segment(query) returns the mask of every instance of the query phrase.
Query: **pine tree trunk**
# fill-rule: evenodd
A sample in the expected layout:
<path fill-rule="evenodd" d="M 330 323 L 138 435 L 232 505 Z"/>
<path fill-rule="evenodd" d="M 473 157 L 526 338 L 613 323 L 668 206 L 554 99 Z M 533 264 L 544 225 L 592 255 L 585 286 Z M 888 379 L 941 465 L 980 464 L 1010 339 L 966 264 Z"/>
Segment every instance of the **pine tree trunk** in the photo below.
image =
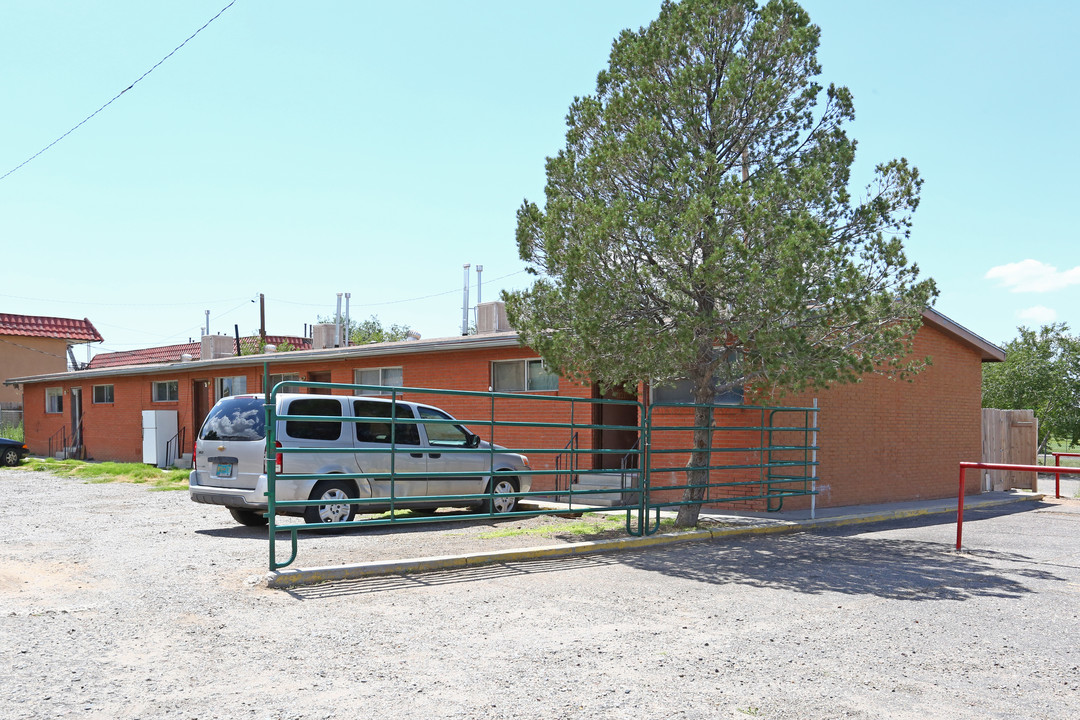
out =
<path fill-rule="evenodd" d="M 712 428 L 712 406 L 699 404 L 695 407 L 692 451 L 687 472 L 687 484 L 691 486 L 684 491 L 683 501 L 694 504 L 680 504 L 675 524 L 677 528 L 693 527 L 697 525 L 702 500 L 705 496 L 706 487 L 710 477 L 709 471 Z"/>

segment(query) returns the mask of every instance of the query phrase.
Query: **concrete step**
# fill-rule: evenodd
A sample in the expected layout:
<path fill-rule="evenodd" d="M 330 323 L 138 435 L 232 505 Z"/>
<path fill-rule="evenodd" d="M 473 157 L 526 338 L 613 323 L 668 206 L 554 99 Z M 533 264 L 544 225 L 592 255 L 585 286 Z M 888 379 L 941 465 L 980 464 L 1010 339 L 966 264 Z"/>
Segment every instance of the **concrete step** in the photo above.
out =
<path fill-rule="evenodd" d="M 635 503 L 639 497 L 635 494 L 623 494 L 625 489 L 636 487 L 639 483 L 639 477 L 637 471 L 628 471 L 624 474 L 616 470 L 611 473 L 580 473 L 576 476 L 577 480 L 571 486 L 571 490 L 576 492 L 572 498 L 574 503 L 607 507 Z M 595 492 L 601 490 L 613 490 L 609 493 Z M 588 494 L 576 494 L 577 491 L 587 491 Z"/>

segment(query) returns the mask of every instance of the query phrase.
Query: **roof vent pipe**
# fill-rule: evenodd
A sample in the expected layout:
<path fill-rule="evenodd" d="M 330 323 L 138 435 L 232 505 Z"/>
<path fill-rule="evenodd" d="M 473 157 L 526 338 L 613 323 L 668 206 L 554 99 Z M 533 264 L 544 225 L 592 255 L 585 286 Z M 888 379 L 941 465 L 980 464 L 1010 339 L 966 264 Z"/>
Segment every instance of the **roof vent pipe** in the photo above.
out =
<path fill-rule="evenodd" d="M 342 293 L 338 292 L 337 295 L 337 301 L 335 317 L 335 334 L 333 347 L 337 348 L 340 347 L 341 329 Z"/>
<path fill-rule="evenodd" d="M 344 341 L 343 343 L 345 347 L 350 347 L 350 334 L 351 330 L 350 313 L 349 307 L 350 303 L 351 293 L 347 292 L 345 294 L 345 324 Z"/>
<path fill-rule="evenodd" d="M 416 341 L 420 340 L 421 334 L 414 330 L 409 330 L 406 334 L 405 341 Z"/>
<path fill-rule="evenodd" d="M 184 363 L 191 362 L 193 358 L 193 357 L 190 353 L 185 353 L 181 355 L 181 362 L 186 362 Z"/>
<path fill-rule="evenodd" d="M 461 335 L 464 336 L 468 334 L 468 321 L 469 299 L 470 292 L 469 281 L 470 283 L 469 270 L 472 265 L 467 263 L 463 265 L 464 271 L 464 285 L 463 308 L 462 324 Z"/>

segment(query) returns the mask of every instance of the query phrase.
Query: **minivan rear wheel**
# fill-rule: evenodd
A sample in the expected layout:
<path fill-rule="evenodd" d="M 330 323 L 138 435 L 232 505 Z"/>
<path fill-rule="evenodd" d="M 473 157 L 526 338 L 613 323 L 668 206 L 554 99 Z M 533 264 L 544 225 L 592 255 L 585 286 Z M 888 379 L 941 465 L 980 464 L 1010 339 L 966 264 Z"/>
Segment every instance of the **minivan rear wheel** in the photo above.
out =
<path fill-rule="evenodd" d="M 484 512 L 499 514 L 512 512 L 517 505 L 518 497 L 504 495 L 518 492 L 517 482 L 515 478 L 496 478 L 492 479 L 494 497 L 484 501 Z"/>
<path fill-rule="evenodd" d="M 245 526 L 254 527 L 260 527 L 268 524 L 268 519 L 260 512 L 237 508 L 229 508 L 229 511 L 235 521 Z"/>
<path fill-rule="evenodd" d="M 304 516 L 305 521 L 311 524 L 345 522 L 352 521 L 356 513 L 356 506 L 342 502 L 355 497 L 353 489 L 344 481 L 320 481 L 312 490 L 309 499 L 326 501 L 326 504 L 305 507 Z"/>

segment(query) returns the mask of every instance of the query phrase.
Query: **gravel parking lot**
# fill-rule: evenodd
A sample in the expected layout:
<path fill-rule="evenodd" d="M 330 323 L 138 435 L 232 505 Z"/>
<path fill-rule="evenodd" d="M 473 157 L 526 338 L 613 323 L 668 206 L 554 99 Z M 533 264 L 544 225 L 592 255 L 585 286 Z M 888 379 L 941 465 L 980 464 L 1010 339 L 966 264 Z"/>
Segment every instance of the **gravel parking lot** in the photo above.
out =
<path fill-rule="evenodd" d="M 670 718 L 1053 718 L 1080 717 L 1080 590 L 1080 502 L 1019 503 L 1000 510 L 966 513 L 964 554 L 952 552 L 956 526 L 944 517 L 825 532 L 691 544 L 639 552 L 479 567 L 467 570 L 332 583 L 287 591 L 265 589 L 250 581 L 266 570 L 266 533 L 233 525 L 223 509 L 192 504 L 182 492 L 154 493 L 133 485 L 89 485 L 40 473 L 0 469 L 0 661 L 4 665 L 0 717 L 173 718 L 597 718 L 659 716 Z M 301 542 L 304 565 L 466 552 L 489 527 L 479 524 L 309 537 Z M 499 542 L 535 546 L 536 537 L 511 537 Z"/>

